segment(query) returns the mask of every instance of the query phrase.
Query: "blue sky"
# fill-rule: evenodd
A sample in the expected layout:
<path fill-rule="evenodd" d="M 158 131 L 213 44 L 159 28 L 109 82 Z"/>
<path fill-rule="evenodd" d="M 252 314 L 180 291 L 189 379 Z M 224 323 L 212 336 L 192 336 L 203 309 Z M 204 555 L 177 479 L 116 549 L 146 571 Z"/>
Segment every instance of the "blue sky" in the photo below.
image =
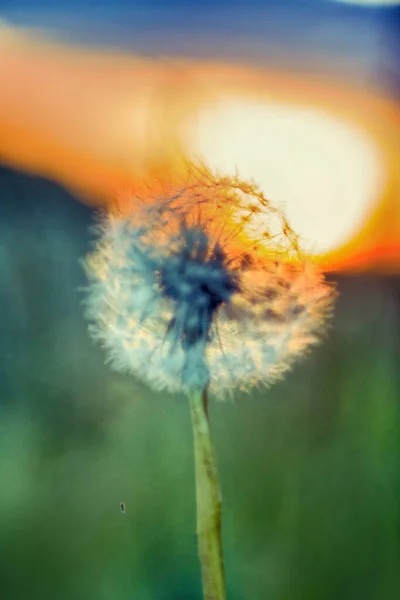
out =
<path fill-rule="evenodd" d="M 397 71 L 397 56 L 400 42 L 400 8 L 377 10 L 347 5 L 327 0 L 194 0 L 97 0 L 0 0 L 0 16 L 17 25 L 41 27 L 81 42 L 106 44 L 148 54 L 161 54 L 240 59 L 254 61 L 276 62 L 279 56 L 285 55 L 300 61 L 313 60 L 339 63 L 368 76 L 369 69 L 378 74 L 385 69 Z"/>

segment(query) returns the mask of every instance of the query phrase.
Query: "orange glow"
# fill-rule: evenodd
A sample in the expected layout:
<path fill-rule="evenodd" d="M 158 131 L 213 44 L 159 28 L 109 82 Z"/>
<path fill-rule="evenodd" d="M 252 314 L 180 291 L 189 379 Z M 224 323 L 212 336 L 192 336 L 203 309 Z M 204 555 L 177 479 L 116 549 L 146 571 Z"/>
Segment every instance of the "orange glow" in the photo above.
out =
<path fill-rule="evenodd" d="M 24 39 L 0 44 L 0 78 L 7 83 L 0 88 L 0 161 L 52 178 L 77 191 L 87 202 L 111 202 L 119 188 L 127 186 L 137 192 L 161 178 L 168 179 L 182 173 L 183 158 L 193 152 L 193 133 L 203 111 L 217 105 L 222 97 L 239 98 L 247 101 L 323 111 L 364 131 L 374 143 L 382 158 L 385 176 L 381 189 L 360 225 L 359 231 L 339 249 L 334 249 L 320 258 L 323 268 L 348 270 L 371 269 L 392 271 L 400 269 L 400 151 L 400 110 L 396 104 L 370 90 L 350 89 L 342 84 L 304 76 L 213 63 L 153 61 L 111 52 L 57 46 Z"/>
<path fill-rule="evenodd" d="M 384 186 L 387 175 L 384 157 L 372 138 L 351 122 L 343 122 L 334 115 L 315 107 L 299 107 L 294 104 L 275 103 L 265 100 L 250 101 L 239 97 L 226 97 L 218 107 L 204 111 L 193 137 L 193 144 L 201 158 L 215 171 L 234 175 L 237 171 L 244 180 L 256 182 L 275 205 L 282 205 L 291 225 L 301 238 L 303 249 L 317 256 L 322 256 L 328 252 L 340 247 L 357 232 L 362 223 L 368 216 Z M 258 218 L 258 223 L 261 228 L 266 226 L 262 213 Z"/>
<path fill-rule="evenodd" d="M 340 270 L 355 271 L 368 269 L 383 272 L 398 272 L 400 268 L 400 202 L 399 198 L 400 184 L 400 109 L 395 103 L 370 91 L 353 89 L 316 80 L 262 71 L 237 70 L 221 67 L 214 67 L 214 74 L 226 96 L 291 106 L 320 109 L 328 112 L 339 120 L 353 124 L 370 137 L 382 157 L 385 177 L 382 183 L 381 192 L 375 199 L 373 205 L 360 224 L 359 231 L 342 246 L 320 257 L 320 262 L 326 270 Z"/>
<path fill-rule="evenodd" d="M 0 88 L 0 160 L 34 173 L 42 174 L 60 181 L 84 194 L 94 202 L 109 198 L 121 184 L 133 185 L 151 177 L 153 173 L 168 172 L 176 168 L 179 142 L 176 133 L 185 119 L 185 115 L 200 98 L 186 70 L 176 65 L 105 51 L 99 52 L 44 43 L 35 38 L 22 37 L 5 43 L 0 38 L 0 77 L 3 84 Z M 183 85 L 187 89 L 182 102 L 180 92 Z"/>

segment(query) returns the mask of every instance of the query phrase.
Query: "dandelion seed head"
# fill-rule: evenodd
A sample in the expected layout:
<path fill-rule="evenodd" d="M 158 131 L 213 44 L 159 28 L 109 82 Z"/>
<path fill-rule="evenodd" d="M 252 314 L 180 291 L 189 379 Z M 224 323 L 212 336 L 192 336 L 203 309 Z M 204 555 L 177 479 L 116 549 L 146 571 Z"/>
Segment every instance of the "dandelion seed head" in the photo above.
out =
<path fill-rule="evenodd" d="M 85 303 L 92 336 L 103 344 L 112 367 L 119 371 L 129 372 L 144 380 L 154 389 L 175 392 L 208 387 L 210 394 L 217 396 L 231 395 L 235 389 L 245 391 L 256 385 L 267 385 L 280 378 L 293 362 L 320 339 L 326 319 L 330 316 L 335 293 L 315 264 L 301 254 L 298 239 L 281 212 L 253 185 L 236 178 L 218 177 L 203 170 L 192 172 L 185 185 L 171 193 L 147 198 L 127 198 L 123 207 L 118 207 L 100 216 L 95 250 L 85 261 L 90 283 Z"/>

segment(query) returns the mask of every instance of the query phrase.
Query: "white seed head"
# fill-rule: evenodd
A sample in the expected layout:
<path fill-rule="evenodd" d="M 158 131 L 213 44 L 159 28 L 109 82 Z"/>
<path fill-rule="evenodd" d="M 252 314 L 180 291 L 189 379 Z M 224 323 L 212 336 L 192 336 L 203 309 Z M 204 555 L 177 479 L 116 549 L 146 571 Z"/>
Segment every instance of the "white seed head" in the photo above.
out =
<path fill-rule="evenodd" d="M 236 178 L 216 178 L 205 171 L 200 173 L 193 172 L 183 188 L 167 196 L 140 200 L 127 197 L 124 208 L 107 212 L 100 220 L 96 250 L 87 258 L 86 266 L 90 281 L 86 303 L 86 316 L 91 322 L 90 329 L 92 336 L 104 345 L 113 368 L 130 373 L 144 380 L 154 389 L 175 392 L 208 386 L 210 394 L 220 397 L 232 394 L 235 389 L 247 390 L 256 385 L 269 384 L 281 376 L 303 352 L 318 341 L 326 320 L 330 315 L 335 293 L 315 264 L 301 254 L 296 236 L 281 213 L 255 187 Z"/>

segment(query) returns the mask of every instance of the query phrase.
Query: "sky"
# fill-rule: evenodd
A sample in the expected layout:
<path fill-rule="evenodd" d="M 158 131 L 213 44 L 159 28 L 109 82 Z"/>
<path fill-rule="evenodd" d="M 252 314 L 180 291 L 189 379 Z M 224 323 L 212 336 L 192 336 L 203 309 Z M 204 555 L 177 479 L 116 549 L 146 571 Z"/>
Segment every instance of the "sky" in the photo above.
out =
<path fill-rule="evenodd" d="M 147 56 L 176 55 L 181 57 L 210 58 L 214 61 L 230 61 L 256 66 L 261 64 L 271 71 L 297 69 L 301 74 L 296 90 L 291 90 L 291 100 L 302 94 L 300 87 L 307 87 L 311 73 L 318 72 L 322 82 L 318 93 L 324 95 L 323 84 L 336 76 L 353 85 L 373 86 L 396 102 L 400 89 L 400 75 L 397 64 L 398 41 L 396 35 L 399 30 L 399 9 L 372 10 L 322 0 L 302 2 L 268 3 L 268 9 L 261 9 L 259 3 L 223 2 L 216 9 L 213 3 L 191 4 L 189 9 L 181 2 L 163 3 L 159 2 L 130 4 L 122 2 L 116 7 L 110 2 L 86 2 L 77 6 L 77 2 L 59 3 L 57 10 L 51 2 L 6 2 L 0 0 L 0 15 L 14 25 L 38 28 L 72 44 L 76 42 L 121 49 L 128 52 Z M 19 105 L 24 103 L 29 107 L 24 113 L 24 119 L 35 105 L 49 121 L 52 111 L 45 108 L 64 86 L 64 93 L 55 104 L 53 127 L 71 131 L 68 118 L 81 93 L 79 76 L 73 66 L 69 74 L 51 70 L 49 66 L 47 94 L 39 84 L 32 94 L 19 94 Z M 106 89 L 98 88 L 99 94 L 88 82 L 87 97 L 107 105 L 107 112 L 111 114 L 112 102 L 107 100 L 111 88 L 106 83 Z M 129 69 L 124 74 L 129 97 L 133 94 L 138 82 L 132 81 Z M 92 137 L 83 133 L 89 119 L 96 118 L 92 109 L 79 128 L 85 143 Z M 29 67 L 29 59 L 26 68 L 32 79 L 44 75 L 39 65 Z M 40 155 L 43 140 L 34 137 L 29 143 L 36 156 Z M 12 120 L 8 117 L 3 121 L 7 126 L 2 135 L 3 139 L 11 139 L 8 127 Z M 128 149 L 129 163 L 138 141 L 133 140 Z M 112 73 L 106 74 L 106 67 L 101 65 L 101 79 L 113 78 Z M 110 136 L 104 127 L 108 153 L 113 145 Z M 126 121 L 121 121 L 118 131 L 118 136 L 127 129 Z M 104 143 L 92 139 L 92 146 L 105 148 Z M 101 168 L 95 178 L 100 182 L 105 170 Z M 65 144 L 59 151 L 58 157 L 68 149 Z M 64 101 L 64 117 L 59 116 Z M 77 96 L 72 94 L 75 85 Z M 12 100 L 10 106 L 18 106 Z M 107 157 L 107 168 L 111 163 Z"/>

